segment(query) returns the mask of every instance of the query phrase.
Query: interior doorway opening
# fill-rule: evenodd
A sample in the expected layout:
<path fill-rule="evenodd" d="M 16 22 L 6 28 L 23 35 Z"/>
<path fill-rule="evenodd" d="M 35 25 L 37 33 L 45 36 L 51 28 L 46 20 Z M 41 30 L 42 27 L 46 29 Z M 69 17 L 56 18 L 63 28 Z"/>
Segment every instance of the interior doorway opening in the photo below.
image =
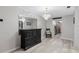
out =
<path fill-rule="evenodd" d="M 61 34 L 61 30 L 62 20 L 53 20 L 54 31 L 54 35 Z"/>

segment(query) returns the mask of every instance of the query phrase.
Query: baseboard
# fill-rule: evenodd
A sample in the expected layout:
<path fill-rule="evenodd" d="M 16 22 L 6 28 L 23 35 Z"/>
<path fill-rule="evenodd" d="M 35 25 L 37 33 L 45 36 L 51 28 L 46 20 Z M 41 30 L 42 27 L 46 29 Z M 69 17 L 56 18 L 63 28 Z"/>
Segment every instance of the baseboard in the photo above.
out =
<path fill-rule="evenodd" d="M 64 37 L 61 37 L 61 39 L 68 40 L 72 40 L 73 42 L 73 39 Z"/>
<path fill-rule="evenodd" d="M 11 52 L 16 50 L 20 48 L 21 47 L 16 47 L 18 48 L 15 48 L 8 50 L 4 52 L 1 53 L 11 53 Z"/>

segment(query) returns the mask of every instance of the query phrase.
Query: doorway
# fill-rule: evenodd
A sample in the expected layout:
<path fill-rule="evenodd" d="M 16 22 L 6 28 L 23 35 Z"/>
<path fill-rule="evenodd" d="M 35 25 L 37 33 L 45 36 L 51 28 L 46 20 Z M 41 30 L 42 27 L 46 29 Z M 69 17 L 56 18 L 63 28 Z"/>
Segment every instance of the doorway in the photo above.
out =
<path fill-rule="evenodd" d="M 53 20 L 54 31 L 54 35 L 61 34 L 61 30 L 62 20 Z"/>
<path fill-rule="evenodd" d="M 58 21 L 54 27 L 55 35 L 60 34 L 61 34 L 61 23 L 59 22 Z"/>

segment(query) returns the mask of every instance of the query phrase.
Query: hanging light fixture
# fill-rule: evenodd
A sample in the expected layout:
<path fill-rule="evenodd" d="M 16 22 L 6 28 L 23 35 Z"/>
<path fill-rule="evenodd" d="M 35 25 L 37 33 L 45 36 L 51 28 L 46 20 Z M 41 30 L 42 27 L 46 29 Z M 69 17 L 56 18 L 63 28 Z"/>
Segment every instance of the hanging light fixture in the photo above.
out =
<path fill-rule="evenodd" d="M 45 11 L 43 17 L 46 21 L 47 20 L 52 16 L 48 13 L 48 8 L 45 8 Z"/>

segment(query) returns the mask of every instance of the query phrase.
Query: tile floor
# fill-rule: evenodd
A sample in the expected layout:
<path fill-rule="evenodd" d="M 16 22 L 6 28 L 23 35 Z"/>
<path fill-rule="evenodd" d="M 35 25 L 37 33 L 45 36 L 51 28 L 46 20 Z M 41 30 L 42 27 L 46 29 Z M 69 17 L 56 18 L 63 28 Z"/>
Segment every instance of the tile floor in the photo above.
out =
<path fill-rule="evenodd" d="M 55 36 L 55 38 L 49 39 L 45 39 L 39 44 L 38 44 L 31 48 L 25 51 L 24 51 L 21 49 L 19 49 L 13 52 L 14 53 L 78 53 L 79 51 L 79 50 L 73 48 L 72 43 L 73 45 L 72 41 L 61 39 L 60 40 L 60 35 L 56 35 L 58 36 Z"/>

